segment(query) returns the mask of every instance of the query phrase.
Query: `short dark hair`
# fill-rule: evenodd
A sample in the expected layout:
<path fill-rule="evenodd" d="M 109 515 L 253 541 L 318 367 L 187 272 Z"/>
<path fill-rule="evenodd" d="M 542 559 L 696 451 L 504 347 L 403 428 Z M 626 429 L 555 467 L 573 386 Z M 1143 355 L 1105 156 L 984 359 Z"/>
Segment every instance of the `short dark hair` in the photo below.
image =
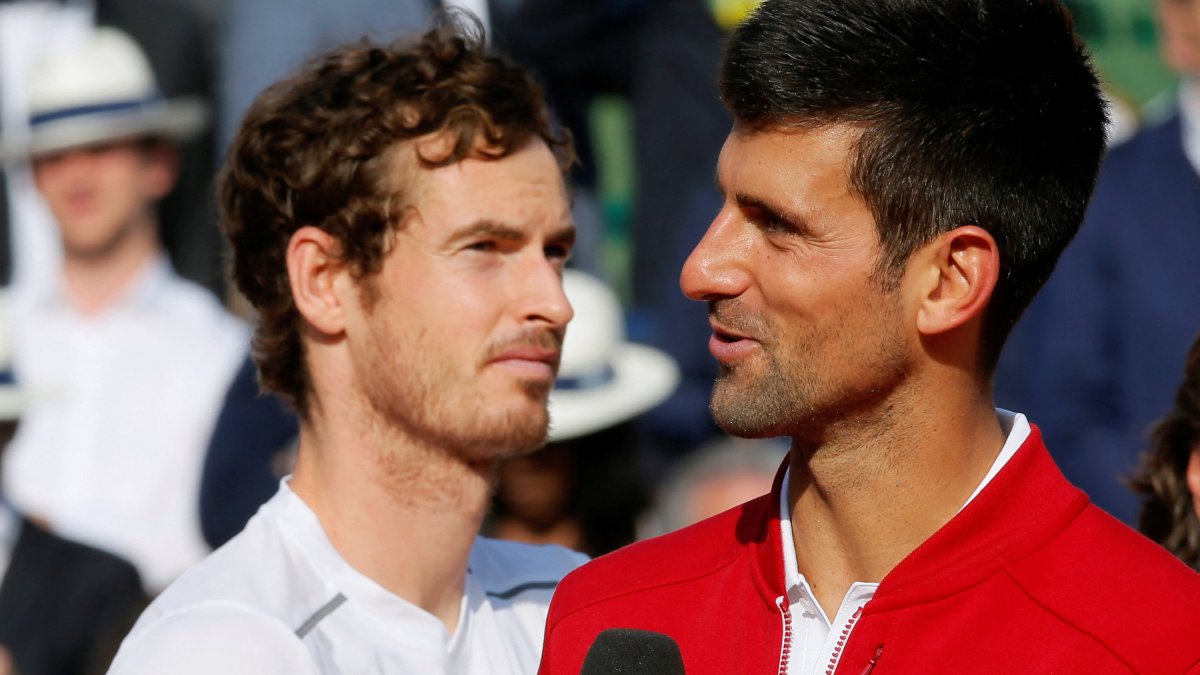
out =
<path fill-rule="evenodd" d="M 893 285 L 913 252 L 939 234 L 969 223 L 982 227 L 997 241 L 1003 269 L 986 314 L 980 356 L 984 372 L 992 372 L 1008 332 L 1046 279 L 1082 221 L 1105 147 L 1106 108 L 1088 54 L 1074 32 L 1070 15 L 1058 0 L 767 0 L 732 34 L 721 72 L 722 97 L 738 123 L 761 129 L 849 124 L 863 128 L 849 166 L 849 183 L 873 212 L 884 251 L 880 277 Z"/>
<path fill-rule="evenodd" d="M 393 161 L 398 144 L 434 133 L 447 132 L 456 142 L 443 156 L 418 158 L 423 166 L 445 166 L 469 157 L 500 158 L 539 137 L 555 154 L 565 172 L 574 157 L 569 133 L 552 125 L 541 88 L 524 69 L 485 48 L 479 23 L 450 12 L 416 42 L 381 45 L 365 40 L 333 49 L 312 59 L 295 74 L 267 88 L 251 105 L 231 146 L 218 183 L 223 226 L 233 246 L 233 279 L 260 316 L 253 347 L 263 389 L 277 393 L 303 416 L 307 416 L 311 386 L 300 330 L 301 322 L 291 294 L 285 255 L 291 235 L 303 225 L 315 225 L 335 237 L 351 270 L 370 292 L 370 277 L 380 269 L 393 230 L 399 226 L 408 195 Z"/>
<path fill-rule="evenodd" d="M 1183 380 L 1178 389 L 1173 407 L 1154 427 L 1151 433 L 1149 448 L 1132 483 L 1133 489 L 1145 498 L 1139 520 L 1139 530 L 1149 538 L 1159 543 L 1194 569 L 1200 569 L 1200 521 L 1194 507 L 1193 496 L 1187 486 L 1186 474 L 1191 453 L 1200 441 L 1200 335 L 1191 346 L 1186 362 Z"/>

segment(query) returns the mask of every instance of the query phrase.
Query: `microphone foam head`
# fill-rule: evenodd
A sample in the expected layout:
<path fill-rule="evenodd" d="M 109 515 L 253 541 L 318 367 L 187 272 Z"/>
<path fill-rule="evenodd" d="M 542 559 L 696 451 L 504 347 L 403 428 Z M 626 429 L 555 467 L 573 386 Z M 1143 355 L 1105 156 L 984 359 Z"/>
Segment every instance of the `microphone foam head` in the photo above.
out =
<path fill-rule="evenodd" d="M 684 666 L 678 645 L 674 639 L 664 634 L 652 631 L 623 628 L 602 630 L 590 647 L 579 675 L 685 675 Z"/>

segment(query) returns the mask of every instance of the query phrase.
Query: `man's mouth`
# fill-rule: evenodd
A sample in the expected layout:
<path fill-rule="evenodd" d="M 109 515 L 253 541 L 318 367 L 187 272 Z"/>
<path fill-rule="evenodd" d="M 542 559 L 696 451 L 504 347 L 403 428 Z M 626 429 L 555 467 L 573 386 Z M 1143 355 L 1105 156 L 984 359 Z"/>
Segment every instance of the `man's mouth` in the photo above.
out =
<path fill-rule="evenodd" d="M 752 318 L 747 318 L 736 310 L 736 306 L 725 303 L 711 303 L 709 309 L 709 320 L 712 332 L 709 344 L 710 351 L 717 360 L 724 364 L 746 357 L 761 347 L 761 342 L 756 336 L 762 334 L 760 323 Z"/>
<path fill-rule="evenodd" d="M 551 380 L 555 377 L 561 357 L 561 339 L 553 334 L 545 333 L 534 336 L 525 336 L 521 339 L 508 342 L 493 350 L 487 361 L 487 365 L 495 365 L 512 371 L 528 379 Z"/>

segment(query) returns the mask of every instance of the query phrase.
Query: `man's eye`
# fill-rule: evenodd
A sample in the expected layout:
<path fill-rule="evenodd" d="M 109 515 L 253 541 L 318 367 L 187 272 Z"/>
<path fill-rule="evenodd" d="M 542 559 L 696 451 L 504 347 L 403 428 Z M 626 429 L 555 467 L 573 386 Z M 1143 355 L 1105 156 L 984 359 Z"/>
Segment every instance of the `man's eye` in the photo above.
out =
<path fill-rule="evenodd" d="M 545 247 L 544 252 L 547 258 L 565 260 L 570 257 L 571 249 L 568 245 L 552 245 Z"/>
<path fill-rule="evenodd" d="M 469 244 L 466 248 L 469 250 L 484 252 L 496 251 L 497 247 L 495 242 L 490 240 L 484 240 Z"/>
<path fill-rule="evenodd" d="M 773 214 L 763 214 L 759 219 L 761 227 L 766 231 L 772 233 L 778 233 L 789 232 L 794 230 L 789 222 L 778 216 Z"/>

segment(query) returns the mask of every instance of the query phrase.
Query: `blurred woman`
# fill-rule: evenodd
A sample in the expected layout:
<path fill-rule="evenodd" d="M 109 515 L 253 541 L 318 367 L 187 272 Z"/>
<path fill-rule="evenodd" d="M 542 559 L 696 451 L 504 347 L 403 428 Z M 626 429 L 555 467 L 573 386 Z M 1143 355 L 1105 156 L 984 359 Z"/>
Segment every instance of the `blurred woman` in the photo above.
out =
<path fill-rule="evenodd" d="M 1139 531 L 1161 544 L 1177 557 L 1193 568 L 1200 569 L 1200 522 L 1197 518 L 1198 502 L 1197 497 L 1200 493 L 1200 335 L 1188 352 L 1183 381 L 1177 392 L 1173 408 L 1153 428 L 1150 440 L 1150 450 L 1144 455 L 1142 465 L 1132 484 L 1135 491 L 1146 498 L 1139 519 Z"/>

